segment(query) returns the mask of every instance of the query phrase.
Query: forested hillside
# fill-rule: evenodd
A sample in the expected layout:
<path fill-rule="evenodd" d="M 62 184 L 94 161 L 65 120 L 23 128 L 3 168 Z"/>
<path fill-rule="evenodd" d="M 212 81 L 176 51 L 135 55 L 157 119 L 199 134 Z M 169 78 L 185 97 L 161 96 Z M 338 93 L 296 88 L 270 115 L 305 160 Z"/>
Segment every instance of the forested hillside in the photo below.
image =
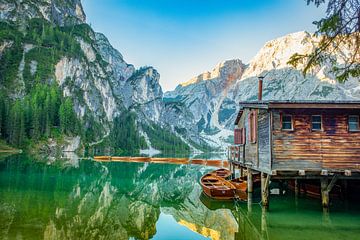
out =
<path fill-rule="evenodd" d="M 169 124 L 159 120 L 162 109 L 162 91 L 158 82 L 159 76 L 152 67 L 143 67 L 138 70 L 124 61 L 120 53 L 112 47 L 104 35 L 96 33 L 84 21 L 84 16 L 79 0 L 57 1 L 32 1 L 21 3 L 8 0 L 1 3 L 1 9 L 5 9 L 1 16 L 0 27 L 0 137 L 13 146 L 24 149 L 32 148 L 36 145 L 57 145 L 61 148 L 68 143 L 63 139 L 81 138 L 81 145 L 75 146 L 78 150 L 91 148 L 119 154 L 138 154 L 140 149 L 145 149 L 153 145 L 164 151 L 189 151 L 189 146 L 171 129 Z M 157 117 L 147 114 L 155 110 L 159 112 Z M 158 134 L 153 133 L 155 127 Z M 145 96 L 141 92 L 148 92 Z"/>

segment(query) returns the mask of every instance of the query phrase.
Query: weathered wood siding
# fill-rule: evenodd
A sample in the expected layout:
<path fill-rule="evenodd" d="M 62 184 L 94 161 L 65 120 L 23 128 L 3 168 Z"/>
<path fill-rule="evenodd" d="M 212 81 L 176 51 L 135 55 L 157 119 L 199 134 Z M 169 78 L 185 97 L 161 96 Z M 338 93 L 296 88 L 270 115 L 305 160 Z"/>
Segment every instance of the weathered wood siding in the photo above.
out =
<path fill-rule="evenodd" d="M 291 114 L 293 117 L 293 131 L 285 131 L 281 129 L 281 110 L 273 110 L 273 169 L 278 170 L 319 170 L 323 169 L 334 170 L 338 170 L 355 169 L 360 170 L 360 132 L 348 132 L 348 115 L 360 115 L 359 110 L 330 110 L 313 109 L 311 110 L 282 110 L 282 114 Z M 311 115 L 322 115 L 322 131 L 311 131 Z"/>
<path fill-rule="evenodd" d="M 259 109 L 258 112 L 258 142 L 259 164 L 259 169 L 263 170 L 268 172 L 272 170 L 270 168 L 271 164 L 270 137 L 270 113 L 266 110 Z"/>
<path fill-rule="evenodd" d="M 271 171 L 270 166 L 271 157 L 270 156 L 270 134 L 269 130 L 270 126 L 270 119 L 268 111 L 259 109 L 258 111 L 257 133 L 257 139 L 255 143 L 250 142 L 250 128 L 249 117 L 251 110 L 249 109 L 245 109 L 239 121 L 238 126 L 240 128 L 245 128 L 246 134 L 246 139 L 244 149 L 244 164 L 251 167 L 253 169 L 261 171 L 269 172 Z"/>
<path fill-rule="evenodd" d="M 246 109 L 241 119 L 244 125 L 246 132 L 245 154 L 245 160 L 246 164 L 256 167 L 257 165 L 257 142 L 255 143 L 251 143 L 250 138 L 250 127 L 249 116 L 251 111 L 250 109 Z"/>

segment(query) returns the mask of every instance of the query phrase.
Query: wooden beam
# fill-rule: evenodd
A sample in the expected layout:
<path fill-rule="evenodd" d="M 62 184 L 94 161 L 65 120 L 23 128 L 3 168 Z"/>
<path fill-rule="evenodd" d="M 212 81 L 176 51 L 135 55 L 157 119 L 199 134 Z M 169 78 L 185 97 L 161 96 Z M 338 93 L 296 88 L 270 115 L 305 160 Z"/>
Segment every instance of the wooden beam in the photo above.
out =
<path fill-rule="evenodd" d="M 338 175 L 334 175 L 327 187 L 327 191 L 330 192 L 338 179 Z"/>
<path fill-rule="evenodd" d="M 270 103 L 268 107 L 270 108 L 283 109 L 307 109 L 311 108 L 316 109 L 358 109 L 360 108 L 360 104 L 356 103 L 357 104 L 352 103 L 340 104 L 342 103 L 334 104 L 336 103 L 331 104 L 313 103 Z"/>
<path fill-rule="evenodd" d="M 321 175 L 323 176 L 327 176 L 328 174 L 328 170 L 321 170 Z"/>

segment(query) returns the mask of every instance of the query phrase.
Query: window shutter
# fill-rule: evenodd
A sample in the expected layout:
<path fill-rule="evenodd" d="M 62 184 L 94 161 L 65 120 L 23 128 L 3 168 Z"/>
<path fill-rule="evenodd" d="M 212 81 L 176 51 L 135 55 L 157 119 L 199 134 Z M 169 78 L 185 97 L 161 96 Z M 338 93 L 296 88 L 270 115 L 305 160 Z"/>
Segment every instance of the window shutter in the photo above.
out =
<path fill-rule="evenodd" d="M 244 128 L 242 128 L 242 144 L 245 144 L 246 142 L 246 129 Z"/>
<path fill-rule="evenodd" d="M 235 129 L 234 132 L 234 144 L 241 144 L 241 131 L 242 133 L 241 129 Z"/>
<path fill-rule="evenodd" d="M 250 113 L 249 117 L 250 133 L 250 142 L 252 143 L 256 143 L 257 139 L 257 114 L 256 110 L 252 110 Z"/>
<path fill-rule="evenodd" d="M 257 112 L 255 109 L 253 112 L 253 142 L 255 143 L 257 140 L 257 121 L 258 123 L 257 118 Z"/>
<path fill-rule="evenodd" d="M 252 144 L 253 141 L 253 119 L 252 121 L 253 117 L 253 112 L 251 111 L 249 115 L 249 139 Z"/>

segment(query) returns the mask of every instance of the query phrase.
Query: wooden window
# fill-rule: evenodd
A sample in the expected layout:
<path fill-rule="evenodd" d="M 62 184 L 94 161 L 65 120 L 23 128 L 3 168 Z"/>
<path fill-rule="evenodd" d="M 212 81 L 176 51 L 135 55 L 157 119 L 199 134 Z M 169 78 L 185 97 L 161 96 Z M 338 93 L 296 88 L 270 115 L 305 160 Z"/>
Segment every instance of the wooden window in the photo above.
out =
<path fill-rule="evenodd" d="M 292 117 L 292 115 L 282 115 L 282 130 L 293 130 Z"/>
<path fill-rule="evenodd" d="M 238 144 L 242 145 L 240 144 L 245 144 L 246 139 L 245 138 L 245 128 L 238 128 L 240 129 L 235 129 L 234 136 L 234 144 Z"/>
<path fill-rule="evenodd" d="M 235 129 L 234 132 L 234 144 L 242 144 L 242 137 L 241 132 L 242 134 L 242 128 L 238 129 Z"/>
<path fill-rule="evenodd" d="M 357 115 L 349 115 L 348 120 L 348 125 L 349 131 L 358 131 L 360 130 L 359 125 L 359 116 Z"/>
<path fill-rule="evenodd" d="M 250 113 L 249 118 L 249 123 L 250 129 L 249 133 L 250 137 L 250 142 L 252 143 L 256 143 L 257 139 L 257 112 L 256 110 L 252 110 Z"/>
<path fill-rule="evenodd" d="M 322 119 L 321 115 L 312 115 L 311 118 L 311 129 L 314 131 L 321 131 L 322 129 Z"/>

